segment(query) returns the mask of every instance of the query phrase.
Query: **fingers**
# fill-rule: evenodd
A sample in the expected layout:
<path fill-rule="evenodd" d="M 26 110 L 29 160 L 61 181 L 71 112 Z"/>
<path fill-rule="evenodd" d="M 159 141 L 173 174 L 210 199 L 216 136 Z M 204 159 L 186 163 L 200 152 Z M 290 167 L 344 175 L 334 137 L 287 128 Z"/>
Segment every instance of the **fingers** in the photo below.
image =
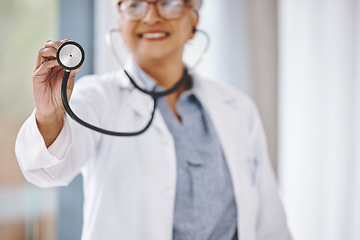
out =
<path fill-rule="evenodd" d="M 50 69 L 55 68 L 53 67 L 59 66 L 59 64 L 55 58 L 54 60 L 50 60 L 45 62 L 34 72 L 34 76 L 39 76 L 44 75 L 48 73 L 49 73 Z"/>
<path fill-rule="evenodd" d="M 40 65 L 41 65 L 45 62 L 49 60 L 53 60 L 57 58 L 56 57 L 57 49 L 53 48 L 43 48 L 39 50 L 39 55 L 41 56 L 40 61 Z"/>
<path fill-rule="evenodd" d="M 71 40 L 66 39 L 64 40 L 58 41 L 54 41 L 50 40 L 45 43 L 45 48 L 51 48 L 51 47 L 56 49 L 60 47 L 61 44 L 65 42 L 69 41 Z"/>
<path fill-rule="evenodd" d="M 51 69 L 58 66 L 60 67 L 60 66 L 56 59 L 52 60 L 50 60 L 43 63 L 34 73 L 34 77 L 37 76 L 39 76 L 47 74 L 50 70 Z M 76 73 L 83 68 L 82 67 L 82 66 L 77 69 L 73 70 L 70 71 L 70 76 L 71 78 L 75 78 Z"/>
<path fill-rule="evenodd" d="M 60 66 L 56 58 L 58 48 L 65 42 L 70 41 L 66 39 L 61 41 L 50 41 L 50 40 L 46 42 L 44 48 L 39 49 L 37 60 L 36 67 L 33 74 L 33 80 L 37 82 L 38 81 L 45 81 L 53 79 L 58 79 L 58 74 L 64 71 Z M 82 67 L 78 68 L 78 69 L 70 71 L 70 75 L 69 82 L 74 81 L 75 75 Z"/>
<path fill-rule="evenodd" d="M 36 65 L 35 69 L 37 69 L 45 62 L 49 60 L 52 60 L 56 58 L 56 53 L 61 44 L 71 40 L 66 39 L 65 40 L 59 41 L 52 41 L 50 40 L 45 43 L 44 47 L 39 50 L 38 53 L 37 58 Z"/>

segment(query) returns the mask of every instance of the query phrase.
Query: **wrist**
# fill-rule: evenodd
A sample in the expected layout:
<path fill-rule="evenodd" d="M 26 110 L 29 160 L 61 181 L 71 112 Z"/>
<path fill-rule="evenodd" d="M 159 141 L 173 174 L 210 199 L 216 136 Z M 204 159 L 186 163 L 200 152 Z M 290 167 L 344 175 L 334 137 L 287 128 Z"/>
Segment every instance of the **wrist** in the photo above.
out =
<path fill-rule="evenodd" d="M 47 125 L 62 125 L 65 112 L 66 111 L 61 111 L 55 112 L 51 114 L 45 114 L 41 113 L 37 108 L 35 111 L 35 115 L 36 121 L 38 124 Z"/>
<path fill-rule="evenodd" d="M 55 140 L 59 134 L 64 124 L 64 114 L 55 114 L 48 116 L 44 116 L 40 114 L 39 114 L 35 111 L 36 124 L 37 124 L 38 129 L 42 136 L 46 145 L 46 147 L 49 147 Z"/>

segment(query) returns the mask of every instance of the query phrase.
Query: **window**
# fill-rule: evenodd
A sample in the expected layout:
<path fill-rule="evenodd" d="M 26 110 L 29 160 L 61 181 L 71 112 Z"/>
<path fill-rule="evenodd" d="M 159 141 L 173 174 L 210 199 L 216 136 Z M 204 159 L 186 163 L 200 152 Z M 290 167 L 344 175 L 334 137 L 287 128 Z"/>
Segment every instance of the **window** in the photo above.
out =
<path fill-rule="evenodd" d="M 56 191 L 49 189 L 39 189 L 27 183 L 21 172 L 14 153 L 14 144 L 18 130 L 23 122 L 31 113 L 34 107 L 32 93 L 32 75 L 36 60 L 37 52 L 47 40 L 57 38 L 58 26 L 57 22 L 58 16 L 58 5 L 56 0 L 22 0 L 18 1 L 4 0 L 0 2 L 0 28 L 1 34 L 0 57 L 0 172 L 0 239 L 56 239 Z"/>

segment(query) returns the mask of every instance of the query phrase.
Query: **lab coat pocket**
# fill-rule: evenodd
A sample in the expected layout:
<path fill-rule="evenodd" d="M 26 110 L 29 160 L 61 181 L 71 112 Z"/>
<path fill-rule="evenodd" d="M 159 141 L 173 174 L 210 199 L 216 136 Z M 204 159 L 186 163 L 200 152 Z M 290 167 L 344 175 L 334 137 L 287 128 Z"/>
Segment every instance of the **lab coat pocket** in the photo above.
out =
<path fill-rule="evenodd" d="M 253 186 L 256 185 L 257 181 L 257 175 L 259 163 L 257 159 L 255 158 L 248 158 L 247 161 L 248 172 L 249 174 L 250 180 Z"/>

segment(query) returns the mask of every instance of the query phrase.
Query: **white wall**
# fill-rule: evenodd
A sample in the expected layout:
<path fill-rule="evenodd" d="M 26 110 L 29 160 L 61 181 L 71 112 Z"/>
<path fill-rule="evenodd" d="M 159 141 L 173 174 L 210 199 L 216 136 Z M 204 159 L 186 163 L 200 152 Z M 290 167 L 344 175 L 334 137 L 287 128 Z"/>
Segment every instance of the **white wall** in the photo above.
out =
<path fill-rule="evenodd" d="M 305 0 L 301 1 L 291 0 L 281 0 L 279 5 L 280 17 L 280 150 L 280 179 L 284 200 L 288 215 L 290 227 L 296 239 L 316 240 L 321 239 L 331 240 L 344 239 L 351 240 L 360 239 L 359 224 L 360 213 L 358 205 L 359 201 L 359 145 L 359 95 L 360 95 L 358 70 L 359 66 L 359 14 L 357 1 L 347 0 L 331 0 L 323 1 Z"/>

